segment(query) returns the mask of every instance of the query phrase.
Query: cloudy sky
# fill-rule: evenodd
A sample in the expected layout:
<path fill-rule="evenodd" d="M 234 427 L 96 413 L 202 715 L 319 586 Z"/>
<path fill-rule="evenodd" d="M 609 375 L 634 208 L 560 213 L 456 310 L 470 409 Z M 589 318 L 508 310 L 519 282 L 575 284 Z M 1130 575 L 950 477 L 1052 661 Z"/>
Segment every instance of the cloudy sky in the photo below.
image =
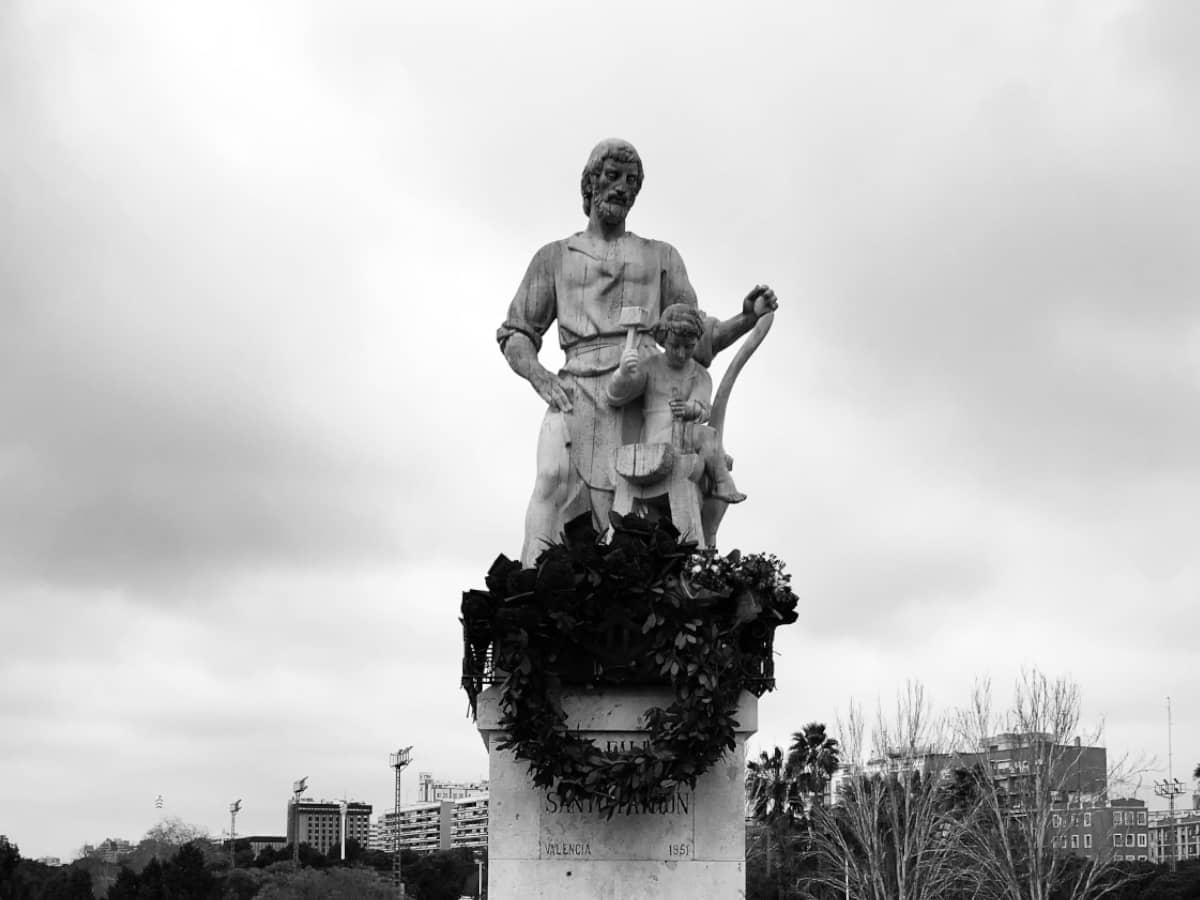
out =
<path fill-rule="evenodd" d="M 678 247 L 706 310 L 728 316 L 755 282 L 771 283 L 783 304 L 774 329 L 735 390 L 725 437 L 749 500 L 725 519 L 722 548 L 773 551 L 790 563 L 802 619 L 778 638 L 780 690 L 763 701 L 756 748 L 781 743 L 812 718 L 832 722 L 852 699 L 871 707 L 917 678 L 940 708 L 964 703 L 974 679 L 990 676 L 1001 693 L 1024 666 L 1075 679 L 1110 751 L 1152 755 L 1166 774 L 1166 695 L 1174 697 L 1176 776 L 1199 763 L 1200 418 L 1200 6 L 1190 1 L 748 3 L 708 11 L 692 3 L 497 4 L 12 2 L 0 9 L 0 698 L 0 826 L 29 856 L 62 855 L 110 835 L 135 839 L 166 813 L 221 833 L 230 801 L 244 798 L 238 832 L 282 833 L 291 781 L 307 774 L 313 795 L 391 805 L 390 750 L 414 745 L 407 797 L 420 769 L 461 780 L 486 777 L 486 758 L 459 687 L 458 599 L 500 552 L 518 553 L 541 404 L 496 351 L 493 334 L 534 250 L 583 227 L 577 178 L 592 144 L 616 134 L 639 146 L 648 176 L 629 226 Z"/>

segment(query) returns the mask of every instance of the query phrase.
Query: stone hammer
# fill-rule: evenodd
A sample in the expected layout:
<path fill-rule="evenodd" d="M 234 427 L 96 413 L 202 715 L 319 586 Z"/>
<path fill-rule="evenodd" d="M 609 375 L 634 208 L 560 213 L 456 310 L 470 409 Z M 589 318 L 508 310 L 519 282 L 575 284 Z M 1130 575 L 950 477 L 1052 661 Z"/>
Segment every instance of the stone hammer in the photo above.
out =
<path fill-rule="evenodd" d="M 620 309 L 619 326 L 627 329 L 627 338 L 625 346 L 625 352 L 633 349 L 639 328 L 648 323 L 649 311 L 639 306 L 625 306 Z"/>

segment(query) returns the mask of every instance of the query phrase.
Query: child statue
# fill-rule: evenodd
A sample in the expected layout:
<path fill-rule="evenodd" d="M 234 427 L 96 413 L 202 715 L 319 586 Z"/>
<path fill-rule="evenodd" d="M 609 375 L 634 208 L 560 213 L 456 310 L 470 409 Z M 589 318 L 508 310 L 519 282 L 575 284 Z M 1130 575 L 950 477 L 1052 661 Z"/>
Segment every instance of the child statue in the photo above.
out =
<path fill-rule="evenodd" d="M 655 340 L 663 347 L 663 352 L 646 354 L 635 348 L 624 351 L 606 389 L 606 400 L 612 407 L 620 407 L 639 397 L 643 397 L 643 422 L 640 441 L 644 443 L 671 443 L 678 450 L 698 453 L 711 485 L 707 495 L 729 503 L 740 503 L 747 497 L 737 490 L 716 430 L 705 425 L 711 412 L 712 380 L 707 370 L 692 358 L 704 328 L 704 315 L 693 306 L 673 303 L 664 310 L 653 332 Z"/>

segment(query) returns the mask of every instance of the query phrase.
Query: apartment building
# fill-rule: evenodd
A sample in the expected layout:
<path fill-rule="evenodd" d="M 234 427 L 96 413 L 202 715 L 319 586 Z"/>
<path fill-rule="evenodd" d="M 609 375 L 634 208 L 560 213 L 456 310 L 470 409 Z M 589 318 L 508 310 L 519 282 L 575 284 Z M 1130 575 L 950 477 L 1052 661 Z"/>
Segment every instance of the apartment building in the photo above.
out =
<path fill-rule="evenodd" d="M 1110 798 L 1108 792 L 1106 747 L 1085 745 L 1078 739 L 1070 743 L 1057 743 L 1050 734 L 1033 732 L 1011 733 L 984 737 L 978 749 L 951 754 L 928 749 L 888 752 L 871 759 L 858 771 L 841 776 L 898 774 L 915 772 L 949 778 L 954 770 L 981 768 L 990 773 L 1001 800 L 1017 816 L 1032 802 L 1050 811 L 1051 846 L 1066 853 L 1089 857 L 1147 861 L 1152 857 L 1150 816 L 1143 800 Z"/>
<path fill-rule="evenodd" d="M 388 851 L 393 850 L 398 821 L 400 844 L 402 848 L 424 853 L 462 847 L 482 848 L 487 846 L 488 797 L 484 794 L 419 803 L 401 808 L 398 818 L 394 812 L 383 813 L 371 829 L 371 848 Z"/>
<path fill-rule="evenodd" d="M 1151 860 L 1156 863 L 1168 863 L 1173 855 L 1176 861 L 1200 859 L 1200 809 L 1176 810 L 1173 816 L 1167 811 L 1155 811 L 1150 814 L 1149 837 Z"/>
<path fill-rule="evenodd" d="M 298 840 L 301 844 L 307 844 L 323 854 L 328 853 L 330 848 L 341 844 L 342 807 L 345 806 L 346 837 L 367 846 L 370 838 L 370 818 L 373 807 L 369 804 L 353 801 L 302 801 L 288 801 L 287 816 L 287 843 L 292 844 Z"/>
<path fill-rule="evenodd" d="M 1051 826 L 1056 832 L 1051 844 L 1058 849 L 1088 857 L 1135 861 L 1147 861 L 1150 855 L 1148 813 L 1144 801 L 1131 798 L 1098 803 L 1084 803 L 1077 807 L 1066 805 L 1051 815 Z"/>

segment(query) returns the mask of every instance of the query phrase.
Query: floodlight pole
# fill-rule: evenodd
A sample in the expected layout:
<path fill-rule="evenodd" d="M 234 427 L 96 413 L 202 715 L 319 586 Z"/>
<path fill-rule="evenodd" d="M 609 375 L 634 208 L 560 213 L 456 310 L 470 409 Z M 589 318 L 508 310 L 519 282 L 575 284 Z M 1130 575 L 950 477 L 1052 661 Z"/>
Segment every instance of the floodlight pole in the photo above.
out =
<path fill-rule="evenodd" d="M 1182 783 L 1177 779 L 1166 779 L 1154 783 L 1154 790 L 1155 794 L 1168 800 L 1169 805 L 1168 824 L 1166 837 L 1168 860 L 1170 871 L 1175 872 L 1177 868 L 1177 859 L 1175 837 L 1175 798 L 1185 792 Z"/>
<path fill-rule="evenodd" d="M 307 787 L 307 776 L 293 783 L 293 798 L 292 805 L 293 827 L 293 861 L 298 869 L 300 861 L 299 847 L 300 843 L 299 826 L 299 808 L 300 797 Z"/>
<path fill-rule="evenodd" d="M 401 848 L 400 825 L 401 795 L 401 774 L 403 770 L 411 761 L 411 745 L 390 755 L 390 766 L 395 772 L 394 785 L 393 841 L 393 883 L 400 897 L 404 897 L 404 887 L 401 875 Z"/>
<path fill-rule="evenodd" d="M 230 849 L 231 871 L 236 868 L 235 842 L 236 836 L 236 816 L 240 809 L 242 800 L 240 798 L 229 806 L 231 816 L 230 839 Z"/>

